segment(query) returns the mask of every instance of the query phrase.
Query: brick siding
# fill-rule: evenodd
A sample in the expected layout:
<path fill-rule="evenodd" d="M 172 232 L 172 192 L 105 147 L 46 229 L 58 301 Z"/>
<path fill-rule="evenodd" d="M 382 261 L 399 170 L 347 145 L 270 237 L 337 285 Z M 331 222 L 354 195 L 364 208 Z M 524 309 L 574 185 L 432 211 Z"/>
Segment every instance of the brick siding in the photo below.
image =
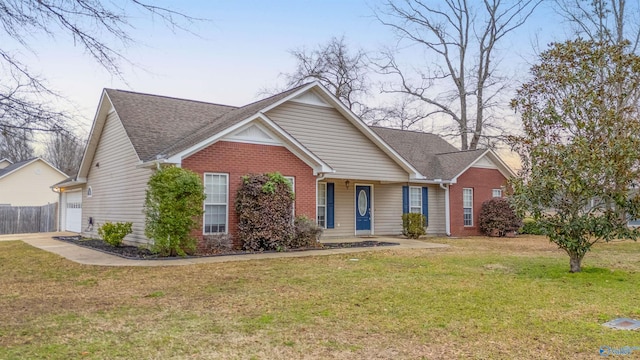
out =
<path fill-rule="evenodd" d="M 459 177 L 456 184 L 450 186 L 450 188 L 451 236 L 469 236 L 482 235 L 478 225 L 478 216 L 483 202 L 492 198 L 492 189 L 499 189 L 506 184 L 506 179 L 497 169 L 474 168 L 472 167 Z M 463 211 L 463 188 L 473 188 L 473 226 L 464 226 Z"/>
<path fill-rule="evenodd" d="M 314 219 L 316 210 L 316 178 L 313 174 L 313 169 L 283 146 L 276 146 L 224 141 L 220 141 L 182 160 L 182 167 L 197 172 L 204 181 L 204 173 L 223 173 L 228 174 L 229 188 L 229 202 L 228 231 L 233 237 L 233 242 L 236 247 L 240 245 L 237 236 L 237 219 L 234 206 L 236 194 L 241 184 L 241 177 L 248 174 L 255 174 L 273 172 L 278 172 L 285 176 L 295 177 L 295 210 L 296 216 L 301 215 Z M 203 233 L 202 228 L 193 234 L 202 242 Z"/>

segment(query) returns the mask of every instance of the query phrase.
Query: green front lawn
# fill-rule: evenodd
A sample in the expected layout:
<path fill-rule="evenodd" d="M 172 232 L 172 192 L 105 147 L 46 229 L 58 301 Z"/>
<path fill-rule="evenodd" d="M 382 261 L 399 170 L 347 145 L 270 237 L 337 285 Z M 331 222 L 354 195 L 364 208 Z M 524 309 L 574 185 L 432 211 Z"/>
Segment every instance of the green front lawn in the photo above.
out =
<path fill-rule="evenodd" d="M 0 242 L 0 359 L 61 359 L 80 358 L 93 359 L 208 358 L 269 359 L 320 358 L 333 359 L 534 358 L 597 358 L 600 346 L 640 346 L 640 331 L 615 331 L 599 325 L 616 317 L 640 318 L 640 244 L 631 242 L 598 245 L 585 259 L 583 273 L 569 274 L 567 257 L 542 237 L 509 238 L 429 239 L 450 244 L 452 248 L 437 250 L 389 250 L 343 255 L 156 268 L 115 268 L 79 265 L 19 242 Z M 640 356 L 640 349 L 630 357 Z"/>

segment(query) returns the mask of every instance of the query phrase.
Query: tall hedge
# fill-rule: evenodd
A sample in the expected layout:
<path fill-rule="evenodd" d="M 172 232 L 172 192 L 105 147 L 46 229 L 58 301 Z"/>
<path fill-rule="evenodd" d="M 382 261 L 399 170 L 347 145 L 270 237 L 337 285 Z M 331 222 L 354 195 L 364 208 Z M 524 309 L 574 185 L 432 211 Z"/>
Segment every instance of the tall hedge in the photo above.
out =
<path fill-rule="evenodd" d="M 293 193 L 289 181 L 277 172 L 267 174 L 249 175 L 242 177 L 242 184 L 237 193 L 235 205 L 238 219 L 238 236 L 243 249 L 255 251 L 272 250 L 283 250 L 290 244 L 294 234 L 294 228 L 292 216 Z"/>
<path fill-rule="evenodd" d="M 182 256 L 195 251 L 196 240 L 191 235 L 191 231 L 199 225 L 203 214 L 203 203 L 205 199 L 204 188 L 200 176 L 191 171 L 176 167 L 164 167 L 154 173 L 149 179 L 146 193 L 145 208 L 146 220 L 145 235 L 154 240 L 153 251 L 163 256 Z"/>

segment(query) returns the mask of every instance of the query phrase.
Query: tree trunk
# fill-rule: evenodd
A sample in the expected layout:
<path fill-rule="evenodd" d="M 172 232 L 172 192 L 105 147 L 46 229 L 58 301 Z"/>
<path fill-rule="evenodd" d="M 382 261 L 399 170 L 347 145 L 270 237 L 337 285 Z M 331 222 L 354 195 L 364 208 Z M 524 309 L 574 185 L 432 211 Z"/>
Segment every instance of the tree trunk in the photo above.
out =
<path fill-rule="evenodd" d="M 581 270 L 581 263 L 583 256 L 581 256 L 577 254 L 569 254 L 570 256 L 570 272 L 573 273 L 580 272 Z"/>

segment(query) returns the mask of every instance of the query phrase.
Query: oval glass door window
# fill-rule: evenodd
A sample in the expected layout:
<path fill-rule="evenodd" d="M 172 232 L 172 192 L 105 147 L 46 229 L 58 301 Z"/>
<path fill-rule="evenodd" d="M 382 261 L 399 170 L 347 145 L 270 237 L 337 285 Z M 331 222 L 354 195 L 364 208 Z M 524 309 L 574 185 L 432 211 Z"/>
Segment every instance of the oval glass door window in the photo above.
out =
<path fill-rule="evenodd" d="M 358 211 L 360 216 L 365 216 L 367 212 L 367 198 L 365 190 L 360 190 L 359 194 L 358 195 Z"/>

